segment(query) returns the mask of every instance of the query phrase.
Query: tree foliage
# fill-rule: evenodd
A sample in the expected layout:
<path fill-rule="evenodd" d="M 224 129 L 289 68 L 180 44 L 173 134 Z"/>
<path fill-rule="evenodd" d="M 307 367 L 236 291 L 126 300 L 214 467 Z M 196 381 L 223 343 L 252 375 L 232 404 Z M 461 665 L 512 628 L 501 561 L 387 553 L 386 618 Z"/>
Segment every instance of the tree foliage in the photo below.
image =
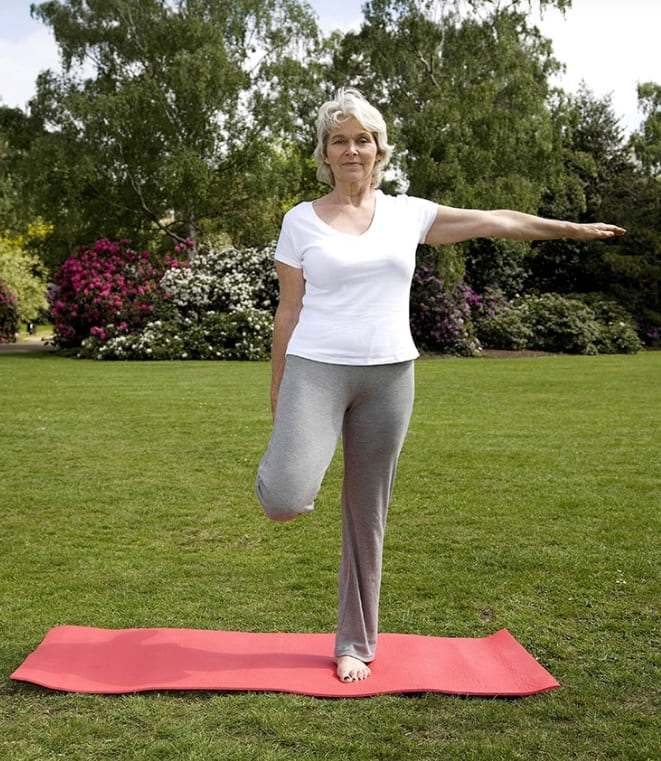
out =
<path fill-rule="evenodd" d="M 221 226 L 235 237 L 272 235 L 280 209 L 277 197 L 295 194 L 296 172 L 287 172 L 290 163 L 296 166 L 285 146 L 303 119 L 292 106 L 292 95 L 309 82 L 309 73 L 302 63 L 303 51 L 318 45 L 318 30 L 308 10 L 295 0 L 128 0 L 52 0 L 35 7 L 35 14 L 52 28 L 61 53 L 63 74 L 42 73 L 32 109 L 50 129 L 35 152 L 35 170 L 43 175 L 41 204 L 55 214 L 58 224 L 75 227 L 77 236 L 90 236 L 104 226 L 119 234 L 143 237 L 148 230 L 158 229 L 179 240 L 195 236 L 199 228 Z M 44 164 L 47 152 L 53 160 Z"/>
<path fill-rule="evenodd" d="M 17 309 L 18 319 L 22 322 L 35 322 L 44 317 L 47 309 L 46 295 L 47 285 L 43 265 L 39 257 L 26 251 L 15 241 L 0 237 L 0 280 L 10 287 L 17 299 Z"/>
<path fill-rule="evenodd" d="M 15 237 L 24 234 L 34 214 L 30 201 L 30 179 L 26 167 L 34 141 L 42 131 L 39 121 L 33 116 L 26 114 L 21 109 L 0 106 L 0 232 Z"/>
<path fill-rule="evenodd" d="M 657 145 L 654 132 L 646 121 L 627 143 L 613 110 L 610 97 L 597 98 L 585 87 L 575 98 L 564 98 L 554 115 L 561 139 L 559 143 L 568 187 L 581 187 L 581 194 L 574 194 L 574 206 L 570 197 L 550 190 L 540 210 L 542 214 L 576 219 L 580 221 L 613 219 L 628 230 L 627 236 L 605 243 L 579 243 L 571 241 L 545 242 L 535 245 L 536 256 L 530 260 L 530 275 L 525 287 L 540 291 L 557 291 L 561 293 L 601 293 L 622 305 L 637 321 L 641 337 L 648 343 L 658 342 L 661 323 L 661 183 L 654 175 L 653 162 L 642 162 L 642 155 L 652 156 Z M 632 160 L 635 151 L 640 161 Z"/>
<path fill-rule="evenodd" d="M 458 205 L 471 206 L 501 198 L 522 205 L 530 205 L 530 179 L 542 180 L 546 175 L 547 156 L 550 149 L 550 123 L 546 101 L 549 90 L 547 78 L 560 67 L 552 57 L 550 42 L 542 37 L 537 28 L 529 24 L 528 16 L 517 9 L 522 3 L 472 2 L 473 14 L 459 13 L 462 3 L 404 0 L 373 0 L 365 5 L 365 23 L 359 32 L 345 35 L 336 63 L 338 79 L 357 83 L 382 109 L 389 119 L 402 156 L 401 165 L 413 193 Z"/>
<path fill-rule="evenodd" d="M 614 114 L 610 96 L 597 99 L 589 89 L 582 87 L 578 94 L 561 98 L 554 111 L 555 141 L 556 153 L 560 160 L 561 174 L 543 196 L 539 209 L 542 215 L 588 222 L 599 218 L 605 193 L 609 193 L 613 183 L 630 165 L 621 127 Z M 535 245 L 536 256 L 530 262 L 530 271 L 527 286 L 540 291 L 554 291 L 565 293 L 599 290 L 599 271 L 603 266 L 605 245 L 564 240 L 539 243 Z M 624 226 L 621 212 L 613 218 Z"/>
<path fill-rule="evenodd" d="M 639 162 L 645 174 L 655 178 L 661 178 L 661 85 L 651 82 L 638 85 L 638 94 L 639 108 L 643 111 L 645 118 L 639 131 L 632 136 L 631 145 Z"/>

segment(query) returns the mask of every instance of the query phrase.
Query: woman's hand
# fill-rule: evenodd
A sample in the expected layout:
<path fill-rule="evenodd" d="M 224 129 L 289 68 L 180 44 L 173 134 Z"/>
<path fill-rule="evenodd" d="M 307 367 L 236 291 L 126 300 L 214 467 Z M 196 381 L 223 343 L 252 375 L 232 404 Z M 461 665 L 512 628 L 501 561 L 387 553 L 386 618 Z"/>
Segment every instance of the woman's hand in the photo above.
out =
<path fill-rule="evenodd" d="M 595 223 L 575 224 L 574 226 L 576 229 L 574 235 L 568 236 L 575 240 L 585 241 L 592 240 L 606 239 L 622 235 L 626 233 L 625 229 L 615 225 L 598 222 L 600 223 Z"/>

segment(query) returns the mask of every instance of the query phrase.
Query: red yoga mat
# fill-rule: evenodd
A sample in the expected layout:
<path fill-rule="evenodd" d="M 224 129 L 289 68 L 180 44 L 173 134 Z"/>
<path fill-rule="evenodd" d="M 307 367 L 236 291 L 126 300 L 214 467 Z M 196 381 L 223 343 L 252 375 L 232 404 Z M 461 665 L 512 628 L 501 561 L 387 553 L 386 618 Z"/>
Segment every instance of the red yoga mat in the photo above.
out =
<path fill-rule="evenodd" d="M 38 647 L 11 676 L 14 680 L 30 682 L 55 690 L 84 693 L 115 694 L 157 690 L 278 691 L 325 697 L 361 697 L 391 693 L 430 692 L 477 696 L 525 696 L 561 686 L 505 629 L 485 638 L 445 638 L 405 634 L 381 634 L 371 676 L 362 682 L 343 683 L 337 678 L 332 658 L 334 634 L 254 633 L 163 628 L 112 630 L 75 626 L 62 626 L 51 629 Z"/>

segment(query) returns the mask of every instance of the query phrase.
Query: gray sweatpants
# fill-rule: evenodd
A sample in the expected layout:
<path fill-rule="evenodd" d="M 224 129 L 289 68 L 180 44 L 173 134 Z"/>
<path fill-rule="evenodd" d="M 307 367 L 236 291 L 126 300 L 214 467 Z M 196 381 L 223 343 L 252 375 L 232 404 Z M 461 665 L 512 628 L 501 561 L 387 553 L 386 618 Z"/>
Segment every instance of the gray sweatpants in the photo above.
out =
<path fill-rule="evenodd" d="M 286 521 L 312 510 L 324 476 L 342 434 L 344 459 L 344 479 L 342 493 L 342 553 L 339 577 L 339 608 L 335 656 L 350 655 L 366 662 L 373 660 L 376 647 L 383 544 L 387 512 L 395 477 L 397 462 L 410 420 L 414 391 L 413 362 L 368 366 L 332 365 L 288 355 L 281 386 L 271 440 L 258 469 L 256 492 L 265 512 L 273 520 Z"/>

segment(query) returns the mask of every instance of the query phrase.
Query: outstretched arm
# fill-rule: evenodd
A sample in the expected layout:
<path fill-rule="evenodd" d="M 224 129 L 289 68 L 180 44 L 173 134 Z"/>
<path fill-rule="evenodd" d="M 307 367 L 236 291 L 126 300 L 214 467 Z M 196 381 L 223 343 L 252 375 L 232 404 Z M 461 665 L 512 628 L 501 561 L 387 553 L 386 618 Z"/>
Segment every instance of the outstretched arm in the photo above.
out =
<path fill-rule="evenodd" d="M 436 218 L 424 242 L 433 245 L 454 243 L 474 238 L 497 237 L 518 240 L 546 240 L 564 238 L 583 240 L 605 239 L 624 234 L 625 230 L 617 226 L 603 223 L 589 223 L 585 224 L 548 219 L 511 210 L 498 210 L 486 211 L 439 206 Z"/>

